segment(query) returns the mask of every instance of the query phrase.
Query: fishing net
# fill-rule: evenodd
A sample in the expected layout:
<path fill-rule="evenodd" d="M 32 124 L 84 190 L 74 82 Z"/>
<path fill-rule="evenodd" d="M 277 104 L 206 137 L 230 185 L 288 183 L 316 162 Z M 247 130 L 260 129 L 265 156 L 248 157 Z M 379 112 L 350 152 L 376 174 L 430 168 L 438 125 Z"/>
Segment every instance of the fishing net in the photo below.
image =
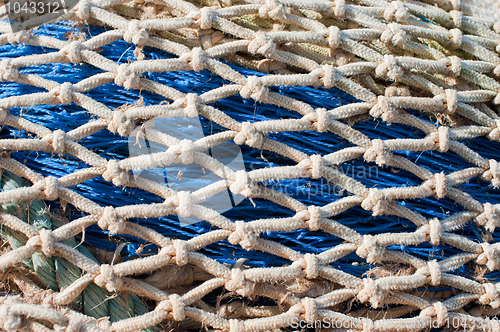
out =
<path fill-rule="evenodd" d="M 498 244 L 500 167 L 496 158 L 500 139 L 500 119 L 497 114 L 500 95 L 499 21 L 493 14 L 497 3 L 486 1 L 319 1 L 281 0 L 253 1 L 139 1 L 83 0 L 61 17 L 64 21 L 14 33 L 6 21 L 0 23 L 0 120 L 2 124 L 1 237 L 4 242 L 0 263 L 5 295 L 0 298 L 0 326 L 5 330 L 63 331 L 212 330 L 236 332 L 312 328 L 358 331 L 416 331 L 433 328 L 500 331 L 500 324 L 495 318 L 500 306 L 498 275 L 500 256 Z M 170 119 L 180 120 L 183 135 L 174 135 Z M 157 180 L 166 167 L 178 179 Z M 232 208 L 218 209 L 223 196 Z M 193 167 L 183 182 L 183 170 Z M 209 172 L 217 180 L 203 178 Z M 0 14 L 7 15 L 6 3 Z"/>

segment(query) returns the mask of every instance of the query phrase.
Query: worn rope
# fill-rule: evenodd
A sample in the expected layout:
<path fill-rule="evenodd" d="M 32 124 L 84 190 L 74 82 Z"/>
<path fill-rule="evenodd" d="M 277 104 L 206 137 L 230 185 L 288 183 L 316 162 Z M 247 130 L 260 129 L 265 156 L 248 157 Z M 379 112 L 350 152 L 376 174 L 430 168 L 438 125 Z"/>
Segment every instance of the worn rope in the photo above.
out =
<path fill-rule="evenodd" d="M 498 20 L 480 3 L 439 2 L 437 7 L 419 2 L 362 1 L 358 3 L 285 0 L 224 2 L 222 7 L 197 7 L 183 0 L 167 1 L 152 8 L 168 10 L 168 18 L 126 19 L 131 3 L 84 0 L 78 3 L 72 19 L 91 23 L 97 21 L 113 29 L 84 41 L 65 41 L 28 32 L 10 33 L 8 24 L 0 24 L 0 45 L 20 43 L 56 50 L 51 53 L 1 60 L 0 80 L 38 87 L 45 91 L 0 99 L 0 119 L 3 125 L 34 134 L 32 139 L 0 139 L 1 148 L 10 151 L 41 151 L 76 158 L 89 166 L 58 178 L 45 177 L 8 156 L 0 157 L 0 167 L 29 181 L 33 185 L 0 192 L 1 204 L 13 204 L 30 200 L 58 200 L 79 209 L 85 215 L 53 230 L 34 226 L 13 215 L 1 214 L 1 225 L 26 236 L 28 242 L 0 256 L 0 271 L 4 271 L 37 253 L 64 258 L 86 273 L 51 297 L 55 307 L 71 304 L 92 282 L 110 292 L 127 292 L 156 302 L 153 311 L 105 325 L 79 314 L 26 303 L 18 298 L 2 298 L 0 319 L 5 330 L 17 330 L 26 319 L 35 326 L 49 322 L 55 329 L 86 325 L 95 330 L 130 331 L 148 328 L 166 320 L 183 321 L 187 319 L 223 331 L 260 331 L 284 328 L 299 320 L 310 322 L 328 317 L 354 331 L 420 330 L 430 325 L 445 326 L 447 319 L 459 319 L 464 329 L 482 326 L 491 331 L 500 330 L 494 311 L 476 309 L 488 306 L 497 309 L 500 304 L 497 284 L 477 281 L 453 272 L 466 263 L 495 272 L 500 266 L 497 243 L 474 242 L 456 231 L 468 222 L 492 233 L 499 225 L 498 206 L 480 202 L 459 186 L 477 177 L 498 187 L 500 175 L 497 159 L 486 159 L 462 143 L 466 139 L 485 137 L 493 142 L 500 141 L 500 119 L 495 111 L 500 99 L 498 42 Z M 78 142 L 102 129 L 126 137 L 148 120 L 163 116 L 195 117 L 199 115 L 227 129 L 202 139 L 183 141 L 152 129 L 148 139 L 164 145 L 166 150 L 148 158 L 106 159 Z M 157 245 L 161 249 L 154 255 L 115 264 L 99 264 L 65 242 L 93 224 L 113 234 L 128 234 Z M 264 218 L 246 222 L 230 219 L 199 204 L 224 189 L 252 199 L 267 199 L 295 212 L 290 218 Z M 131 173 L 135 170 L 166 166 L 174 163 L 198 164 L 220 177 L 220 181 L 192 192 L 176 191 Z M 293 165 L 235 172 L 203 151 L 227 141 L 271 152 L 293 161 Z M 64 105 L 73 103 L 85 109 L 96 119 L 72 131 L 50 130 L 9 112 L 12 108 L 51 104 Z M 158 195 L 163 203 L 103 207 L 77 193 L 72 187 L 99 176 L 118 187 L 135 187 Z M 300 178 L 325 178 L 350 194 L 324 206 L 306 205 L 290 196 L 262 185 L 264 181 Z M 377 165 L 406 171 L 421 179 L 421 185 L 405 187 L 369 188 L 339 171 L 337 166 L 358 158 Z M 302 118 L 241 123 L 210 104 L 236 94 L 244 98 L 298 112 Z M 336 221 L 334 217 L 358 205 L 375 216 L 392 215 L 409 220 L 417 227 L 415 232 L 365 235 Z M 210 258 L 199 250 L 223 240 L 247 250 L 263 251 L 290 261 L 286 266 L 255 269 L 239 264 L 230 267 Z M 352 146 L 324 155 L 310 155 L 267 137 L 269 132 L 298 132 L 303 131 L 330 132 L 348 141 Z M 166 237 L 153 230 L 129 221 L 135 218 L 152 218 L 169 215 L 195 216 L 212 224 L 214 230 L 186 241 Z M 187 94 L 145 77 L 144 73 L 208 70 L 230 83 L 199 95 Z M 113 109 L 86 96 L 88 91 L 111 82 L 127 89 L 149 91 L 167 99 L 165 104 Z M 325 232 L 345 241 L 319 254 L 303 254 L 261 235 L 270 231 L 291 231 L 301 229 Z M 309 104 L 273 91 L 272 86 L 335 87 L 356 97 L 360 102 L 332 109 L 314 108 Z M 401 123 L 425 132 L 425 138 L 372 139 L 347 124 L 346 120 L 363 114 L 389 123 Z M 35 74 L 23 74 L 21 67 L 60 62 L 91 65 L 102 72 L 75 84 L 54 82 Z M 385 263 L 405 264 L 411 272 L 407 275 L 361 278 L 336 268 L 332 263 L 352 253 L 375 265 Z M 202 271 L 185 292 L 169 293 L 135 276 L 172 267 Z M 457 154 L 472 166 L 449 173 L 428 169 L 402 156 L 399 151 L 428 151 Z M 464 209 L 443 219 L 430 218 L 399 203 L 405 200 L 432 197 L 438 200 L 451 199 Z M 280 302 L 280 306 L 248 307 L 242 302 L 217 308 L 202 301 L 207 294 L 221 289 L 243 297 L 261 297 Z M 441 260 L 427 260 L 389 247 L 394 246 L 417 246 L 424 243 L 449 245 L 461 252 Z M 402 309 L 389 318 L 356 317 L 337 311 L 336 306 L 353 299 L 374 309 L 390 305 Z M 100 47 L 121 39 L 136 46 L 134 63 L 117 63 L 99 53 Z M 297 281 L 303 283 L 326 280 L 335 286 L 317 293 L 290 292 L 285 284 Z M 453 288 L 453 296 L 428 300 L 414 289 L 440 286 Z M 220 58 L 272 73 L 265 76 L 244 76 L 232 68 Z M 142 51 L 146 45 L 177 55 L 175 59 L 146 60 Z M 408 108 L 448 118 L 444 125 L 422 120 Z M 198 45 L 189 38 L 194 31 L 198 34 Z M 414 312 L 413 318 L 392 319 Z"/>
<path fill-rule="evenodd" d="M 80 269 L 64 259 L 53 255 L 53 243 L 47 238 L 52 230 L 63 225 L 60 221 L 51 218 L 41 200 L 34 200 L 28 203 L 24 202 L 13 203 L 4 205 L 4 212 L 15 216 L 35 227 L 42 235 L 46 244 L 41 253 L 35 253 L 24 262 L 33 269 L 42 285 L 56 292 L 69 286 L 83 274 Z M 138 297 L 121 294 L 114 296 L 91 282 L 74 301 L 75 307 L 84 313 L 97 319 L 107 317 L 113 322 L 143 314 L 147 312 L 147 307 Z M 25 246 L 27 238 L 23 234 L 13 230 L 6 228 L 0 230 L 1 237 L 8 240 L 13 249 Z M 5 170 L 2 175 L 2 181 L 1 186 L 3 190 L 10 190 L 25 187 L 20 178 Z M 83 246 L 77 246 L 76 238 L 69 238 L 62 243 L 72 247 L 96 263 L 99 263 L 90 252 Z M 44 301 L 49 307 L 53 307 L 50 294 Z M 4 214 L 5 218 L 10 217 Z"/>

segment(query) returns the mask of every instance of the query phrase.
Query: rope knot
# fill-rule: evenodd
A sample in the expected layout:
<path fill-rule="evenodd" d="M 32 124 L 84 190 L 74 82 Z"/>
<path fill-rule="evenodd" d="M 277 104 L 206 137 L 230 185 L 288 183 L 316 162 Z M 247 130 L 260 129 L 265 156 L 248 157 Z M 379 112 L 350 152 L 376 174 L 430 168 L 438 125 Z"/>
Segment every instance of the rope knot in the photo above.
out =
<path fill-rule="evenodd" d="M 430 282 L 432 286 L 437 286 L 441 284 L 441 279 L 442 273 L 441 268 L 437 260 L 432 260 L 427 262 L 427 265 L 417 270 L 417 273 L 430 277 Z"/>
<path fill-rule="evenodd" d="M 205 69 L 206 61 L 206 53 L 201 47 L 197 47 L 192 49 L 189 53 L 183 55 L 179 58 L 187 62 L 192 68 L 196 73 Z"/>
<path fill-rule="evenodd" d="M 437 286 L 441 284 L 441 274 L 442 276 L 441 268 L 437 260 L 432 260 L 427 262 L 428 267 L 431 279 L 431 285 L 433 286 Z"/>
<path fill-rule="evenodd" d="M 59 186 L 58 182 L 56 178 L 51 176 L 49 176 L 44 179 L 45 185 L 44 193 L 46 197 L 47 200 L 56 200 L 59 196 L 59 189 L 58 191 Z"/>
<path fill-rule="evenodd" d="M 196 93 L 189 93 L 185 95 L 186 102 L 184 110 L 185 115 L 190 118 L 196 117 L 198 116 L 198 112 L 200 99 Z"/>
<path fill-rule="evenodd" d="M 388 44 L 392 43 L 394 45 L 401 47 L 405 46 L 406 43 L 408 39 L 408 37 L 406 33 L 399 24 L 395 23 L 390 23 L 387 27 L 382 33 L 380 37 L 380 40 L 385 43 Z"/>
<path fill-rule="evenodd" d="M 335 50 L 340 47 L 341 43 L 341 31 L 338 27 L 334 26 L 330 26 L 328 29 L 328 36 L 327 38 L 328 44 L 331 50 Z"/>
<path fill-rule="evenodd" d="M 200 29 L 204 30 L 208 30 L 212 28 L 214 14 L 216 14 L 216 12 L 213 7 L 204 7 L 200 9 L 200 20 L 199 18 Z"/>
<path fill-rule="evenodd" d="M 411 93 L 408 87 L 403 85 L 392 85 L 385 88 L 385 96 L 388 97 L 410 97 Z M 391 100 L 388 101 L 392 104 Z"/>
<path fill-rule="evenodd" d="M 263 55 L 268 58 L 272 58 L 274 54 L 277 50 L 276 44 L 270 39 L 267 36 L 264 31 L 260 31 L 255 33 L 254 39 L 249 43 L 248 47 L 248 51 L 253 54 L 259 54 Z"/>
<path fill-rule="evenodd" d="M 419 229 L 419 231 L 429 236 L 430 240 L 428 241 L 434 246 L 435 246 L 439 245 L 442 232 L 442 226 L 440 220 L 436 218 L 434 219 L 429 220 L 428 224 L 423 225 Z"/>
<path fill-rule="evenodd" d="M 439 199 L 445 198 L 447 193 L 447 178 L 444 172 L 440 172 L 442 173 L 435 173 L 434 176 L 434 180 L 433 180 L 435 192 L 436 197 Z"/>
<path fill-rule="evenodd" d="M 461 72 L 462 66 L 462 62 L 460 58 L 456 56 L 450 56 L 449 58 L 448 56 L 449 62 L 449 63 L 451 66 L 451 71 L 455 77 L 459 77 Z"/>
<path fill-rule="evenodd" d="M 500 251 L 497 244 L 481 243 L 481 245 L 483 252 L 477 257 L 476 262 L 481 265 L 486 265 L 490 271 L 494 271 L 500 267 Z"/>
<path fill-rule="evenodd" d="M 229 189 L 232 193 L 238 195 L 242 195 L 246 197 L 251 197 L 255 188 L 251 180 L 248 176 L 247 172 L 244 170 L 240 170 L 235 173 L 235 177 L 234 180 L 230 186 Z"/>
<path fill-rule="evenodd" d="M 493 74 L 498 75 L 496 76 L 500 76 L 500 64 L 496 66 L 493 70 Z M 500 42 L 497 46 L 497 49 L 500 50 Z M 500 24 L 500 22 L 496 23 L 499 24 Z M 499 103 L 494 103 L 497 104 Z M 498 95 L 497 96 L 498 98 Z"/>
<path fill-rule="evenodd" d="M 39 235 L 43 254 L 48 257 L 51 257 L 54 253 L 54 239 L 53 232 L 50 230 L 44 229 L 40 229 L 39 231 Z"/>
<path fill-rule="evenodd" d="M 174 240 L 173 241 L 173 245 L 175 249 L 176 257 L 175 255 L 176 264 L 179 266 L 183 266 L 187 264 L 189 259 L 188 255 L 188 251 L 186 242 L 178 239 Z"/>
<path fill-rule="evenodd" d="M 79 41 L 73 41 L 67 46 L 63 49 L 69 61 L 74 64 L 78 64 L 82 62 L 83 60 L 82 61 L 81 50 L 85 48 L 83 44 Z"/>
<path fill-rule="evenodd" d="M 19 73 L 18 68 L 15 67 L 11 64 L 12 60 L 10 59 L 5 59 L 0 61 L 0 82 L 10 81 L 14 81 L 18 79 L 19 75 Z"/>
<path fill-rule="evenodd" d="M 191 216 L 192 214 L 192 204 L 193 206 L 192 198 L 190 192 L 186 191 L 178 191 L 177 194 L 178 204 L 176 210 L 177 215 L 182 218 L 187 218 Z"/>
<path fill-rule="evenodd" d="M 462 25 L 463 14 L 462 13 L 460 10 L 453 10 L 449 12 L 449 13 L 452 19 L 454 27 L 457 29 L 461 29 Z"/>
<path fill-rule="evenodd" d="M 500 302 L 499 295 L 500 295 L 495 285 L 491 283 L 486 283 L 482 285 L 484 290 L 484 293 L 480 296 L 479 301 L 481 304 L 485 305 L 489 305 L 494 308 L 496 309 L 496 308 L 500 307 Z"/>
<path fill-rule="evenodd" d="M 409 19 L 410 15 L 403 3 L 400 1 L 394 1 L 389 4 L 389 5 L 384 12 L 383 16 L 385 20 L 389 21 L 393 21 L 395 19 L 401 22 L 405 22 Z"/>
<path fill-rule="evenodd" d="M 390 98 L 385 96 L 378 96 L 378 100 L 376 104 L 370 109 L 369 114 L 376 118 L 380 117 L 383 120 L 388 123 L 392 123 L 397 119 L 399 115 L 399 111 L 394 105 Z"/>
<path fill-rule="evenodd" d="M 240 91 L 240 95 L 245 99 L 252 98 L 258 101 L 264 102 L 268 100 L 269 96 L 269 91 L 268 87 L 263 84 L 259 77 L 255 76 L 247 76 L 247 82 Z"/>
<path fill-rule="evenodd" d="M 324 108 L 318 108 L 315 113 L 316 117 L 316 123 L 315 121 L 316 129 L 320 133 L 328 131 L 328 122 L 329 124 L 328 117 L 328 113 L 326 109 Z"/>
<path fill-rule="evenodd" d="M 385 197 L 382 191 L 375 188 L 370 188 L 367 195 L 361 203 L 361 207 L 365 210 L 373 212 L 373 216 L 383 215 L 386 210 L 386 206 Z"/>
<path fill-rule="evenodd" d="M 55 153 L 59 154 L 63 154 L 65 151 L 65 132 L 59 129 L 53 132 L 45 137 L 45 138 L 48 142 L 52 144 L 52 148 L 54 152 Z"/>
<path fill-rule="evenodd" d="M 440 327 L 444 326 L 448 317 L 448 311 L 446 307 L 440 302 L 434 302 L 433 305 L 426 308 L 422 310 L 420 316 L 427 317 L 436 317 L 436 320 L 439 326 Z"/>
<path fill-rule="evenodd" d="M 70 82 L 65 82 L 60 85 L 52 90 L 50 92 L 55 95 L 59 99 L 62 104 L 70 104 L 73 100 L 73 86 Z"/>
<path fill-rule="evenodd" d="M 345 18 L 346 10 L 345 6 L 346 8 L 345 0 L 335 0 L 335 6 L 334 13 L 336 17 L 342 20 Z"/>
<path fill-rule="evenodd" d="M 384 55 L 384 59 L 376 68 L 375 72 L 377 76 L 382 77 L 387 77 L 396 82 L 400 81 L 404 75 L 404 71 L 402 67 L 400 67 L 394 55 Z"/>
<path fill-rule="evenodd" d="M 380 166 L 387 164 L 390 158 L 390 154 L 388 150 L 385 146 L 383 140 L 379 139 L 375 139 L 371 141 L 371 145 L 366 151 L 362 157 L 367 161 L 372 162 L 374 161 Z"/>
<path fill-rule="evenodd" d="M 186 319 L 185 306 L 184 302 L 183 302 L 181 297 L 177 294 L 171 294 L 168 298 L 169 301 L 171 306 L 172 310 L 173 319 L 176 321 L 183 321 Z"/>
<path fill-rule="evenodd" d="M 500 120 L 495 120 L 495 126 L 491 128 L 493 129 L 491 131 L 488 135 L 488 138 L 495 141 L 500 141 Z"/>
<path fill-rule="evenodd" d="M 490 232 L 494 232 L 496 227 L 500 226 L 500 213 L 498 205 L 493 205 L 489 203 L 485 203 L 483 206 L 483 212 L 479 214 L 476 218 L 476 222 Z"/>
<path fill-rule="evenodd" d="M 116 73 L 115 79 L 114 81 L 117 85 L 125 87 L 127 89 L 139 89 L 141 88 L 140 81 L 140 77 L 137 73 L 130 71 L 129 65 L 127 64 L 122 64 L 118 66 Z"/>
<path fill-rule="evenodd" d="M 375 237 L 368 234 L 363 236 L 363 240 L 359 246 L 356 250 L 356 254 L 360 257 L 366 259 L 369 264 L 380 262 L 382 257 L 384 256 L 385 251 L 385 247 L 379 245 Z"/>
<path fill-rule="evenodd" d="M 110 206 L 108 206 L 103 209 L 103 213 L 98 221 L 98 226 L 103 230 L 107 230 L 112 234 L 123 234 L 126 228 L 124 220 L 118 216 L 115 209 Z"/>
<path fill-rule="evenodd" d="M 90 14 L 91 0 L 80 0 L 78 3 L 76 13 L 77 17 L 81 19 L 81 20 L 85 22 L 86 21 L 90 18 Z"/>
<path fill-rule="evenodd" d="M 270 18 L 277 21 L 282 21 L 286 20 L 286 12 L 285 7 L 280 4 L 275 0 L 266 0 L 264 5 L 261 6 L 258 11 L 260 17 L 265 18 Z"/>
<path fill-rule="evenodd" d="M 305 313 L 305 319 L 306 323 L 314 323 L 318 318 L 318 310 L 316 301 L 312 298 L 306 297 L 301 300 L 301 303 L 304 309 Z"/>
<path fill-rule="evenodd" d="M 482 177 L 487 181 L 491 181 L 492 184 L 495 189 L 499 187 L 500 187 L 500 166 L 498 162 L 494 159 L 490 159 L 489 162 L 489 169 L 484 172 Z"/>
<path fill-rule="evenodd" d="M 123 280 L 115 275 L 114 271 L 112 266 L 108 264 L 102 264 L 100 267 L 100 273 L 94 279 L 94 283 L 98 286 L 102 288 L 106 288 L 110 292 L 116 292 L 120 290 L 123 285 Z"/>
<path fill-rule="evenodd" d="M 430 134 L 429 138 L 434 142 L 437 147 L 439 152 L 446 152 L 449 150 L 450 138 L 449 131 L 449 127 L 444 126 L 440 126 L 437 131 Z"/>
<path fill-rule="evenodd" d="M 111 120 L 108 125 L 107 129 L 113 133 L 117 133 L 122 136 L 128 136 L 132 131 L 134 127 L 134 122 L 127 118 L 124 111 L 120 109 L 115 109 L 112 116 Z"/>
<path fill-rule="evenodd" d="M 108 160 L 106 167 L 106 171 L 102 175 L 103 179 L 112 183 L 117 186 L 125 186 L 129 185 L 131 181 L 131 177 L 129 172 L 121 169 L 118 161 L 114 160 Z"/>
<path fill-rule="evenodd" d="M 313 179 L 317 179 L 322 177 L 323 159 L 320 154 L 316 154 L 309 157 L 310 163 L 310 172 L 311 176 Z"/>
<path fill-rule="evenodd" d="M 342 79 L 342 75 L 334 66 L 330 65 L 323 65 L 322 67 L 317 69 L 317 70 L 312 71 L 311 74 L 316 74 L 317 72 L 319 79 L 320 77 L 322 83 L 325 88 L 329 88 L 336 87 L 338 82 Z"/>
<path fill-rule="evenodd" d="M 147 41 L 149 37 L 149 33 L 144 29 L 140 28 L 140 21 L 138 20 L 131 20 L 128 25 L 127 29 L 124 33 L 123 38 L 127 43 L 131 43 L 140 46 L 144 45 Z"/>
<path fill-rule="evenodd" d="M 363 278 L 363 288 L 359 291 L 357 296 L 358 300 L 362 303 L 369 302 L 375 309 L 379 307 L 383 304 L 384 294 L 382 290 L 379 286 L 376 280 L 369 278 Z"/>
<path fill-rule="evenodd" d="M 457 105 L 458 101 L 457 91 L 452 89 L 448 89 L 443 93 L 435 96 L 434 99 L 439 101 L 443 103 L 446 103 L 449 115 L 450 114 L 455 114 L 457 109 L 458 103 Z"/>
<path fill-rule="evenodd" d="M 187 164 L 192 164 L 194 161 L 194 154 L 195 150 L 194 149 L 194 145 L 192 141 L 188 139 L 183 139 L 178 145 L 178 151 L 181 163 L 186 165 Z"/>
<path fill-rule="evenodd" d="M 307 223 L 308 227 L 311 231 L 318 231 L 320 228 L 320 223 L 322 218 L 321 211 L 320 207 L 316 206 L 308 206 L 308 219 Z"/>
<path fill-rule="evenodd" d="M 230 279 L 226 281 L 225 286 L 227 290 L 231 292 L 235 292 L 242 296 L 248 296 L 252 294 L 254 287 L 254 283 L 245 279 L 244 272 L 240 268 L 234 267 L 231 270 L 231 274 Z"/>
<path fill-rule="evenodd" d="M 456 11 L 460 10 L 461 6 L 461 0 L 449 0 L 449 4 L 451 5 L 451 9 L 454 10 L 458 10 Z"/>
<path fill-rule="evenodd" d="M 452 49 L 457 49 L 461 48 L 462 44 L 462 31 L 459 29 L 452 29 L 448 32 L 450 33 L 449 38 L 451 39 L 450 42 L 450 47 L 454 48 Z"/>
<path fill-rule="evenodd" d="M 311 279 L 316 279 L 319 275 L 319 260 L 317 256 L 312 254 L 306 253 L 303 258 L 305 263 L 305 268 L 306 278 Z"/>
<path fill-rule="evenodd" d="M 493 100 L 493 104 L 497 105 L 500 104 L 500 91 L 495 97 Z M 496 66 L 499 67 L 500 65 Z M 500 72 L 500 68 L 499 69 Z M 498 128 L 498 125 L 497 126 Z"/>
<path fill-rule="evenodd" d="M 451 114 L 455 114 L 456 112 L 458 100 L 457 93 L 457 91 L 453 89 L 446 89 L 445 91 L 445 95 L 448 111 Z"/>
<path fill-rule="evenodd" d="M 258 148 L 262 147 L 264 139 L 264 135 L 258 131 L 255 127 L 253 123 L 249 122 L 244 122 L 241 126 L 239 133 L 233 139 L 236 144 L 240 145 L 245 144 L 249 146 L 254 148 Z"/>
<path fill-rule="evenodd" d="M 243 249 L 247 250 L 251 250 L 253 248 L 257 245 L 258 235 L 254 233 L 250 227 L 243 221 L 238 220 L 234 223 L 235 225 L 235 229 L 228 238 L 228 242 L 234 245 L 240 245 Z"/>
<path fill-rule="evenodd" d="M 298 212 L 297 215 L 298 218 L 306 223 L 308 229 L 312 231 L 318 231 L 320 228 L 320 224 L 322 216 L 320 207 L 316 206 L 308 206 L 308 210 L 303 210 Z"/>

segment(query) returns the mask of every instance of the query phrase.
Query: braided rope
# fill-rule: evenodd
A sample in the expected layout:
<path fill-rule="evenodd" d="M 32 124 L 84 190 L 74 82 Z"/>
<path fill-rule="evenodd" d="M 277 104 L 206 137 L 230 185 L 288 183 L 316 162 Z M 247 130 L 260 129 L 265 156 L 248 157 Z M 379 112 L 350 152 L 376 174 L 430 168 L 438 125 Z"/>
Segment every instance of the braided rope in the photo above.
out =
<path fill-rule="evenodd" d="M 0 270 L 5 270 L 38 253 L 65 258 L 86 273 L 52 296 L 54 306 L 70 305 L 91 282 L 111 292 L 122 291 L 156 301 L 155 309 L 142 315 L 105 325 L 74 312 L 51 309 L 24 303 L 18 298 L 3 298 L 0 317 L 6 330 L 17 330 L 26 316 L 34 328 L 44 321 L 63 328 L 86 325 L 93 330 L 133 331 L 147 328 L 166 320 L 192 320 L 222 331 L 262 331 L 287 327 L 298 320 L 313 321 L 328 318 L 351 329 L 361 331 L 420 330 L 436 323 L 439 328 L 449 319 L 458 319 L 465 329 L 481 328 L 499 332 L 500 324 L 490 318 L 497 312 L 484 310 L 481 317 L 464 310 L 469 303 L 498 308 L 498 284 L 482 283 L 451 272 L 469 262 L 496 271 L 500 265 L 497 244 L 474 242 L 454 231 L 470 221 L 492 232 L 499 226 L 498 206 L 480 202 L 458 187 L 477 176 L 498 187 L 500 174 L 497 160 L 484 158 L 461 141 L 483 136 L 493 141 L 500 141 L 500 120 L 492 105 L 499 103 L 498 20 L 487 12 L 487 3 L 439 2 L 437 7 L 418 2 L 365 1 L 357 3 L 285 0 L 242 3 L 222 8 L 199 8 L 182 0 L 164 2 L 172 17 L 159 19 L 128 20 L 114 12 L 124 1 L 79 1 L 75 14 L 79 21 L 97 20 L 113 29 L 83 42 L 69 42 L 26 32 L 11 34 L 6 24 L 0 24 L 0 44 L 21 43 L 55 49 L 53 53 L 1 60 L 0 79 L 41 88 L 48 91 L 0 99 L 0 121 L 6 126 L 33 133 L 37 138 L 0 140 L 3 150 L 50 152 L 70 156 L 86 163 L 90 167 L 58 178 L 44 177 L 8 156 L 0 158 L 0 167 L 30 181 L 33 186 L 0 192 L 0 203 L 7 204 L 36 199 L 64 201 L 87 214 L 53 230 L 40 230 L 12 215 L 1 214 L 1 224 L 28 237 L 26 244 L 0 256 Z M 187 144 L 152 129 L 152 139 L 168 148 L 149 159 L 133 157 L 122 160 L 107 160 L 78 142 L 103 128 L 126 137 L 142 122 L 167 114 L 190 117 L 200 115 L 228 130 Z M 99 264 L 64 242 L 94 224 L 112 233 L 129 234 L 160 246 L 158 254 L 112 265 Z M 266 199 L 295 211 L 293 217 L 260 219 L 249 222 L 234 221 L 199 204 L 224 189 L 254 199 Z M 178 192 L 143 178 L 131 176 L 130 171 L 151 167 L 151 159 L 156 167 L 177 163 L 196 163 L 218 175 L 222 180 L 193 192 Z M 136 187 L 164 198 L 164 203 L 104 208 L 69 188 L 99 176 L 117 186 Z M 294 161 L 296 165 L 235 172 L 202 151 L 227 141 L 272 152 Z M 10 113 L 10 108 L 76 103 L 98 119 L 69 132 L 51 130 Z M 323 206 L 310 206 L 261 184 L 268 180 L 322 177 L 347 191 L 349 195 Z M 339 171 L 337 166 L 359 157 L 378 165 L 408 171 L 423 181 L 414 187 L 369 188 Z M 228 267 L 200 253 L 200 249 L 224 239 L 247 250 L 264 251 L 291 261 L 287 266 L 267 268 Z M 235 94 L 300 113 L 303 118 L 240 123 L 210 104 Z M 375 215 L 393 215 L 410 220 L 417 226 L 416 232 L 363 235 L 334 220 L 336 216 L 358 205 Z M 113 110 L 85 95 L 88 91 L 111 82 L 129 89 L 151 91 L 171 101 L 167 104 Z M 128 220 L 135 218 L 152 218 L 174 214 L 201 218 L 214 226 L 214 230 L 186 241 L 169 238 Z M 208 70 L 232 83 L 199 95 L 186 94 L 140 75 L 144 73 Z M 309 155 L 266 136 L 269 132 L 330 131 L 353 145 L 326 155 Z M 361 102 L 326 111 L 268 89 L 280 85 L 336 87 L 358 98 Z M 259 235 L 268 231 L 290 231 L 304 228 L 331 234 L 346 241 L 319 254 L 303 254 Z M 207 273 L 184 294 L 170 294 L 132 276 L 172 266 L 198 268 Z M 401 123 L 425 132 L 425 138 L 384 140 L 372 139 L 343 121 L 363 113 L 390 123 Z M 57 83 L 34 74 L 22 74 L 21 67 L 56 62 L 92 65 L 103 72 L 78 83 Z M 331 265 L 352 252 L 372 264 L 401 263 L 415 270 L 411 275 L 374 278 L 353 276 Z M 452 173 L 432 172 L 395 152 L 400 151 L 420 151 L 453 152 L 473 166 Z M 397 203 L 401 200 L 431 197 L 451 199 L 465 209 L 441 220 L 428 218 Z M 202 301 L 206 295 L 221 288 L 244 297 L 257 296 L 279 301 L 282 305 L 253 308 L 240 304 L 215 310 Z M 394 304 L 394 317 L 417 311 L 413 318 L 360 318 L 336 311 L 335 306 L 354 298 L 375 308 Z M 446 244 L 462 252 L 442 260 L 424 260 L 410 254 L 387 248 L 392 245 L 416 246 L 423 243 Z M 130 64 L 113 62 L 99 53 L 99 48 L 120 39 L 136 45 L 137 61 Z M 319 279 L 329 280 L 337 286 L 316 296 L 290 293 L 282 283 L 298 280 L 305 282 Z M 406 108 L 465 119 L 466 126 L 440 126 L 411 114 Z M 181 41 L 194 31 L 214 30 L 194 49 L 176 41 L 153 36 L 155 31 L 167 31 Z M 451 286 L 456 295 L 431 302 L 412 290 L 429 286 Z M 274 74 L 246 77 L 218 59 L 226 57 L 235 62 L 250 64 Z M 145 60 L 141 52 L 145 45 L 178 55 L 177 59 Z M 260 18 L 272 26 L 290 25 L 290 31 L 264 31 Z M 388 88 L 383 81 L 399 83 Z"/>
<path fill-rule="evenodd" d="M 92 317 L 97 318 L 108 317 L 111 322 L 117 321 L 146 313 L 148 309 L 137 296 L 126 296 L 122 294 L 112 297 L 111 294 L 91 283 L 74 299 L 74 303 L 79 310 Z M 41 253 L 36 253 L 24 261 L 29 267 L 33 268 L 42 285 L 54 291 L 58 291 L 69 286 L 82 275 L 81 270 L 66 260 L 57 256 L 51 257 L 50 241 L 44 240 L 50 244 L 43 248 Z M 42 236 L 46 236 L 54 228 L 62 226 L 61 222 L 50 217 L 42 201 L 34 200 L 28 203 L 22 202 L 4 205 L 4 212 L 19 217 L 24 221 L 29 220 L 29 224 L 35 227 Z M 25 245 L 27 239 L 23 234 L 13 230 L 6 228 L 0 230 L 1 237 L 8 240 L 13 249 L 19 248 Z M 5 190 L 10 190 L 25 187 L 20 178 L 6 170 L 2 175 L 1 187 Z M 98 262 L 84 246 L 77 246 L 76 238 L 69 238 L 62 243 L 74 248 L 97 264 Z M 44 301 L 49 307 L 53 307 L 50 295 Z M 3 217 L 9 218 L 8 214 Z"/>

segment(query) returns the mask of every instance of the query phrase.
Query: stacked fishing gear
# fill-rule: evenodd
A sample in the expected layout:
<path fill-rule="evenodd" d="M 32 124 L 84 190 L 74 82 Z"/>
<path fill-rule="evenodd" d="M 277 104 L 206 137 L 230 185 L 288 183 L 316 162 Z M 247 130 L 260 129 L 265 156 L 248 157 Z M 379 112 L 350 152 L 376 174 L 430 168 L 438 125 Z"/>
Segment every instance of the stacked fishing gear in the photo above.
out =
<path fill-rule="evenodd" d="M 382 0 L 334 1 L 269 0 L 265 1 L 84 1 L 54 23 L 14 33 L 8 21 L 0 22 L 0 120 L 2 127 L 0 236 L 3 242 L 0 264 L 4 296 L 0 297 L 0 327 L 7 331 L 28 330 L 104 331 L 171 330 L 263 331 L 309 327 L 363 331 L 416 331 L 432 328 L 498 331 L 500 249 L 498 245 L 500 168 L 497 154 L 500 138 L 500 92 L 499 21 L 490 11 L 497 6 L 487 1 L 387 2 Z"/>

